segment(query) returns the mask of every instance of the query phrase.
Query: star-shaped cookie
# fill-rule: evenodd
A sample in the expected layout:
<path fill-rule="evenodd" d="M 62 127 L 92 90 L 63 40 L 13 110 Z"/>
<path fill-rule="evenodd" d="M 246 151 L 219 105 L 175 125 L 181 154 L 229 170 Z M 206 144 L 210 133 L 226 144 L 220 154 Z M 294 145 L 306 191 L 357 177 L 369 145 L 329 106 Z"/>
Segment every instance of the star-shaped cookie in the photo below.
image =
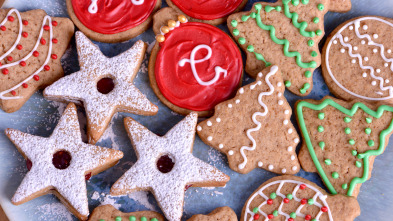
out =
<path fill-rule="evenodd" d="M 15 145 L 18 150 L 31 164 L 30 170 L 23 180 L 12 199 L 12 204 L 19 205 L 42 195 L 49 193 L 54 193 L 80 220 L 86 220 L 89 214 L 88 202 L 86 190 L 86 180 L 91 176 L 99 173 L 113 166 L 123 157 L 123 153 L 119 151 L 83 143 L 81 138 L 81 134 L 75 105 L 71 103 L 68 105 L 52 135 L 48 138 L 36 136 L 25 133 L 12 129 L 7 129 L 6 134 Z"/>
<path fill-rule="evenodd" d="M 70 102 L 74 102 L 85 105 L 87 120 L 87 131 L 89 143 L 94 144 L 98 141 L 104 132 L 114 114 L 118 111 L 122 111 L 135 114 L 146 115 L 153 115 L 157 113 L 158 107 L 151 103 L 133 84 L 133 80 L 136 76 L 144 56 L 146 46 L 144 42 L 140 41 L 136 42 L 132 48 L 125 52 L 112 58 L 109 58 L 103 55 L 97 46 L 92 43 L 83 33 L 77 31 L 76 36 L 77 47 L 81 69 L 77 72 L 63 78 L 53 84 L 44 90 L 44 96 L 49 99 Z"/>
<path fill-rule="evenodd" d="M 193 142 L 195 137 L 195 129 L 197 121 L 197 115 L 194 111 L 162 137 L 156 135 L 129 117 L 125 119 L 125 125 L 135 150 L 138 156 L 138 160 L 131 169 L 126 172 L 111 188 L 111 195 L 124 195 L 135 191 L 148 190 L 152 191 L 166 217 L 170 221 L 181 220 L 183 209 L 185 187 L 188 185 L 195 187 L 222 186 L 229 181 L 229 177 L 212 166 L 200 160 L 192 155 Z"/>

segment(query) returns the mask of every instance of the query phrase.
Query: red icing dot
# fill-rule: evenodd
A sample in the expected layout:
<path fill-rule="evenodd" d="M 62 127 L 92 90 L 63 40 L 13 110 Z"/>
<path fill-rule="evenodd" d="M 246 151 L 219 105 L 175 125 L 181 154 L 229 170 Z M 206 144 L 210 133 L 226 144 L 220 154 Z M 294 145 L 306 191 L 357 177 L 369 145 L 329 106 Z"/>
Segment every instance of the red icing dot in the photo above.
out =
<path fill-rule="evenodd" d="M 57 55 L 56 54 L 52 54 L 51 57 L 53 59 L 57 59 Z"/>
<path fill-rule="evenodd" d="M 11 91 L 11 94 L 14 96 L 16 96 L 16 92 L 14 91 L 15 90 Z"/>
<path fill-rule="evenodd" d="M 300 189 L 304 190 L 304 188 L 305 190 L 307 186 L 305 184 L 301 184 L 300 187 Z"/>
<path fill-rule="evenodd" d="M 272 199 L 268 199 L 267 202 L 268 205 L 272 205 L 273 204 L 273 200 Z"/>
<path fill-rule="evenodd" d="M 44 70 L 49 71 L 50 70 L 50 66 L 49 65 L 45 65 L 44 68 Z"/>
<path fill-rule="evenodd" d="M 259 214 L 255 214 L 254 216 L 254 220 L 258 220 L 260 216 Z"/>
<path fill-rule="evenodd" d="M 23 48 L 23 46 L 19 44 L 15 47 L 19 50 L 22 50 Z"/>
<path fill-rule="evenodd" d="M 56 21 L 52 21 L 52 25 L 55 26 L 59 25 L 58 24 L 58 22 Z"/>
<path fill-rule="evenodd" d="M 0 61 L 0 66 L 1 68 L 2 64 Z"/>
<path fill-rule="evenodd" d="M 301 204 L 303 205 L 307 204 L 307 198 L 306 200 L 305 198 L 301 200 Z"/>
<path fill-rule="evenodd" d="M 284 198 L 283 202 L 285 203 L 289 203 L 289 199 L 288 198 Z"/>
<path fill-rule="evenodd" d="M 5 69 L 2 70 L 2 73 L 5 75 L 9 74 L 9 70 L 5 68 Z"/>
<path fill-rule="evenodd" d="M 5 26 L 1 26 L 0 28 L 2 31 L 6 31 L 6 27 Z"/>
<path fill-rule="evenodd" d="M 24 88 L 28 88 L 28 84 L 27 83 L 23 83 L 22 86 Z"/>
<path fill-rule="evenodd" d="M 38 57 L 39 56 L 39 52 L 38 51 L 34 51 L 33 54 L 33 56 Z"/>
<path fill-rule="evenodd" d="M 57 151 L 54 155 L 53 153 L 52 164 L 56 167 L 54 168 L 61 169 L 67 169 L 70 164 L 71 160 L 71 156 L 69 152 L 65 151 Z"/>
<path fill-rule="evenodd" d="M 43 46 L 44 45 L 46 44 L 46 40 L 42 38 L 41 38 L 40 42 Z"/>
<path fill-rule="evenodd" d="M 92 175 L 91 172 L 85 175 L 85 179 L 86 181 L 90 179 Z"/>
<path fill-rule="evenodd" d="M 165 173 L 166 173 L 170 172 L 173 168 L 175 164 L 171 158 L 171 157 L 167 155 L 163 155 L 158 159 L 156 165 L 157 163 L 157 168 L 160 172 Z"/>
<path fill-rule="evenodd" d="M 29 171 L 31 170 L 32 166 L 32 162 L 28 159 L 26 159 L 26 166 Z"/>
<path fill-rule="evenodd" d="M 56 44 L 57 42 L 58 44 L 58 41 L 55 37 L 54 39 L 53 37 L 52 42 Z"/>
<path fill-rule="evenodd" d="M 312 216 L 311 218 L 311 215 L 306 215 L 305 218 L 305 220 L 311 220 Z"/>
<path fill-rule="evenodd" d="M 45 25 L 44 24 L 43 29 L 47 31 L 50 30 L 50 26 L 49 25 Z"/>
<path fill-rule="evenodd" d="M 35 81 L 39 81 L 39 79 L 40 79 L 38 75 L 34 75 L 33 77 Z"/>
<path fill-rule="evenodd" d="M 273 219 L 274 217 L 274 215 L 273 214 L 269 214 L 268 217 L 268 219 Z"/>
<path fill-rule="evenodd" d="M 28 25 L 28 21 L 26 20 L 24 20 L 22 21 L 23 25 Z"/>
<path fill-rule="evenodd" d="M 26 66 L 26 62 L 25 61 L 21 61 L 20 64 L 22 66 Z"/>
<path fill-rule="evenodd" d="M 28 33 L 27 32 L 23 32 L 22 35 L 23 37 L 27 38 L 28 37 Z"/>
<path fill-rule="evenodd" d="M 321 209 L 322 212 L 327 212 L 328 210 L 329 209 L 325 206 L 324 205 Z"/>
<path fill-rule="evenodd" d="M 8 61 L 12 61 L 13 59 L 13 57 L 9 56 L 7 58 Z"/>
<path fill-rule="evenodd" d="M 14 21 L 14 17 L 12 16 L 8 16 L 8 20 L 12 22 Z"/>
<path fill-rule="evenodd" d="M 115 86 L 114 82 L 112 78 L 103 78 L 97 82 L 97 89 L 100 93 L 104 94 L 108 94 L 109 93 L 113 90 Z"/>
<path fill-rule="evenodd" d="M 293 218 L 289 218 L 288 221 L 294 221 L 294 219 Z"/>

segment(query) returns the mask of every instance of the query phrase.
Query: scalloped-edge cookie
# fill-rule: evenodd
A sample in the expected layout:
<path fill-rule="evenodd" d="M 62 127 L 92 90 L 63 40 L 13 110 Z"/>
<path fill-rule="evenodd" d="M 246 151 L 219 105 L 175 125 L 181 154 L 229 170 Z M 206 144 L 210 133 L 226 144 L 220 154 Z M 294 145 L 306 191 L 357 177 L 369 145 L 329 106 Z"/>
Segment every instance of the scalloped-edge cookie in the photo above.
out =
<path fill-rule="evenodd" d="M 127 212 L 129 213 L 122 212 L 118 210 L 114 207 L 111 205 L 103 205 L 95 208 L 90 216 L 88 221 L 120 221 L 124 220 L 131 221 L 165 221 L 164 217 L 160 214 L 156 212 L 152 211 L 145 211 Z"/>

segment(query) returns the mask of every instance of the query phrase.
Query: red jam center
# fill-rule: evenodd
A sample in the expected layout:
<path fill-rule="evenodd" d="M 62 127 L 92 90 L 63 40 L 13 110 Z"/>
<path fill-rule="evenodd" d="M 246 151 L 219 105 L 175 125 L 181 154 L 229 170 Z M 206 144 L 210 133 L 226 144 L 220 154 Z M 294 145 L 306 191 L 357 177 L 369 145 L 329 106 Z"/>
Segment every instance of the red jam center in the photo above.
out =
<path fill-rule="evenodd" d="M 100 93 L 104 94 L 108 94 L 109 93 L 113 90 L 115 86 L 114 82 L 112 78 L 103 78 L 97 82 L 97 89 Z"/>
<path fill-rule="evenodd" d="M 26 159 L 26 166 L 29 171 L 31 170 L 32 166 L 32 162 L 28 159 Z"/>
<path fill-rule="evenodd" d="M 167 173 L 171 171 L 173 168 L 175 163 L 173 161 L 170 156 L 166 155 L 164 155 L 160 157 L 157 162 L 157 167 L 159 171 L 163 173 Z"/>
<path fill-rule="evenodd" d="M 91 172 L 85 175 L 85 180 L 88 181 L 91 177 L 92 173 L 91 175 Z"/>
<path fill-rule="evenodd" d="M 70 164 L 71 160 L 71 156 L 69 152 L 65 151 L 58 151 L 53 155 L 52 162 L 54 166 L 58 169 L 67 169 Z"/>

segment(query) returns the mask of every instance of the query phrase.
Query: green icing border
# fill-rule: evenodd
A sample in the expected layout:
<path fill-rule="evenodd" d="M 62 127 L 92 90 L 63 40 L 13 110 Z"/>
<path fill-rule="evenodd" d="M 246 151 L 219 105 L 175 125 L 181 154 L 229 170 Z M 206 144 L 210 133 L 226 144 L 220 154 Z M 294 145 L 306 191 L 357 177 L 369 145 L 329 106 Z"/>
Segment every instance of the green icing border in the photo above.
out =
<path fill-rule="evenodd" d="M 393 112 L 393 107 L 385 105 L 382 105 L 378 107 L 377 111 L 373 111 L 364 104 L 359 102 L 354 104 L 350 110 L 340 105 L 331 99 L 325 99 L 322 103 L 318 104 L 313 104 L 306 101 L 300 101 L 297 105 L 296 109 L 297 113 L 298 122 L 306 144 L 312 159 L 321 177 L 324 181 L 327 187 L 332 194 L 337 194 L 337 192 L 333 186 L 330 182 L 327 176 L 323 170 L 319 161 L 318 160 L 311 142 L 306 125 L 305 124 L 303 114 L 303 107 L 309 108 L 313 110 L 319 111 L 323 109 L 329 105 L 337 109 L 343 113 L 352 117 L 356 113 L 359 108 L 368 114 L 376 118 L 380 118 L 383 114 L 384 110 L 385 111 Z M 369 168 L 369 156 L 376 156 L 381 155 L 383 151 L 385 146 L 385 137 L 393 131 L 393 118 L 388 128 L 382 131 L 379 136 L 379 146 L 377 150 L 369 150 L 363 153 L 358 154 L 358 158 L 363 160 L 364 169 L 363 170 L 363 177 L 356 177 L 351 180 L 347 193 L 348 196 L 352 196 L 354 189 L 357 184 L 363 183 L 368 180 Z"/>

